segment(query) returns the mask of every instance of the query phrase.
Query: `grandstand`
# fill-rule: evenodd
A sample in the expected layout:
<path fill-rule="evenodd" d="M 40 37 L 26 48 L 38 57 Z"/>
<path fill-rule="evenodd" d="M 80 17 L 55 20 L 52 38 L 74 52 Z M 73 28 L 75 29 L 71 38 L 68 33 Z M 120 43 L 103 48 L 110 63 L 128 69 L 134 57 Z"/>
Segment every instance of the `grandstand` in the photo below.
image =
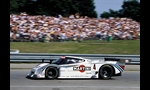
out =
<path fill-rule="evenodd" d="M 140 23 L 131 19 L 132 18 L 122 18 L 116 17 L 118 18 L 110 17 L 109 19 L 101 18 L 89 18 L 86 16 L 79 16 L 71 15 L 68 17 L 64 17 L 60 15 L 58 15 L 58 17 L 47 16 L 43 15 L 36 15 L 34 16 L 26 14 L 14 15 L 16 14 L 10 14 L 10 41 L 13 42 L 11 41 L 32 42 L 47 42 L 56 41 L 60 42 L 67 41 L 73 41 L 92 40 L 107 40 L 109 36 L 110 37 L 114 40 L 136 40 L 140 39 Z"/>

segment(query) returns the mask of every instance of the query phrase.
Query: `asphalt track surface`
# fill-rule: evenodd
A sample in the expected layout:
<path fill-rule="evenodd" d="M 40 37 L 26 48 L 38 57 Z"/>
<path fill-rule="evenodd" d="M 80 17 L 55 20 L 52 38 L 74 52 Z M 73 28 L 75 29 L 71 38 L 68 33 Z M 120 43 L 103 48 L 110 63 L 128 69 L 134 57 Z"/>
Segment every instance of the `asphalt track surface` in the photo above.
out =
<path fill-rule="evenodd" d="M 27 74 L 31 71 L 29 70 L 11 70 L 10 68 L 10 90 L 140 90 L 140 71 L 124 71 L 121 77 L 113 77 L 109 80 L 95 79 L 57 79 L 53 80 L 43 79 L 29 79 L 25 78 L 26 74 Z"/>

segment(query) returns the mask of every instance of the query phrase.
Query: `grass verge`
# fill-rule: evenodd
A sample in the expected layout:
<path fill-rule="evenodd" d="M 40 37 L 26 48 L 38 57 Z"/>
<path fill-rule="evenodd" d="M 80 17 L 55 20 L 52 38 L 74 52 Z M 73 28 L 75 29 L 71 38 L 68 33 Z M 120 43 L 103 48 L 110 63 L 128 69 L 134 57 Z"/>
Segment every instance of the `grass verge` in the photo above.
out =
<path fill-rule="evenodd" d="M 20 53 L 62 53 L 79 54 L 122 54 L 139 55 L 140 53 L 140 40 L 114 40 L 110 42 L 106 41 L 96 41 L 92 40 L 94 41 L 84 41 L 80 43 L 78 43 L 74 41 L 58 42 L 40 43 L 42 42 L 10 42 L 10 49 L 19 49 Z"/>

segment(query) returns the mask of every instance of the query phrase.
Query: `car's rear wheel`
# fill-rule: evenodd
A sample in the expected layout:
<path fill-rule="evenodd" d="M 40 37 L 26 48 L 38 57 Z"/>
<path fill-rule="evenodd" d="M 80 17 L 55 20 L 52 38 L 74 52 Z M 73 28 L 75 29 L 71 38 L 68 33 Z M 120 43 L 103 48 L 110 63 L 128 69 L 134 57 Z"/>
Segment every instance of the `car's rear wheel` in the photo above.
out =
<path fill-rule="evenodd" d="M 113 68 L 109 65 L 104 65 L 100 68 L 99 73 L 99 78 L 104 79 L 110 79 L 112 77 L 113 73 Z"/>
<path fill-rule="evenodd" d="M 53 79 L 57 78 L 58 74 L 58 70 L 56 68 L 52 67 L 48 67 L 45 72 L 45 77 L 49 79 Z"/>

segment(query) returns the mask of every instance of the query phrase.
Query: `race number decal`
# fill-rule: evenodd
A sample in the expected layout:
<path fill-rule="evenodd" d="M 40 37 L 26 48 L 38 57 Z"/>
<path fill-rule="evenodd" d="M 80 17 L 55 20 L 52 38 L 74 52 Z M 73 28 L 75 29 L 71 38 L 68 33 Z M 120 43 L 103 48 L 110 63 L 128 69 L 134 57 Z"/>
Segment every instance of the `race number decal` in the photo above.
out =
<path fill-rule="evenodd" d="M 85 67 L 85 65 L 81 65 L 78 67 L 73 67 L 73 71 L 80 71 L 82 73 L 86 71 L 90 71 L 91 69 L 91 67 Z"/>

